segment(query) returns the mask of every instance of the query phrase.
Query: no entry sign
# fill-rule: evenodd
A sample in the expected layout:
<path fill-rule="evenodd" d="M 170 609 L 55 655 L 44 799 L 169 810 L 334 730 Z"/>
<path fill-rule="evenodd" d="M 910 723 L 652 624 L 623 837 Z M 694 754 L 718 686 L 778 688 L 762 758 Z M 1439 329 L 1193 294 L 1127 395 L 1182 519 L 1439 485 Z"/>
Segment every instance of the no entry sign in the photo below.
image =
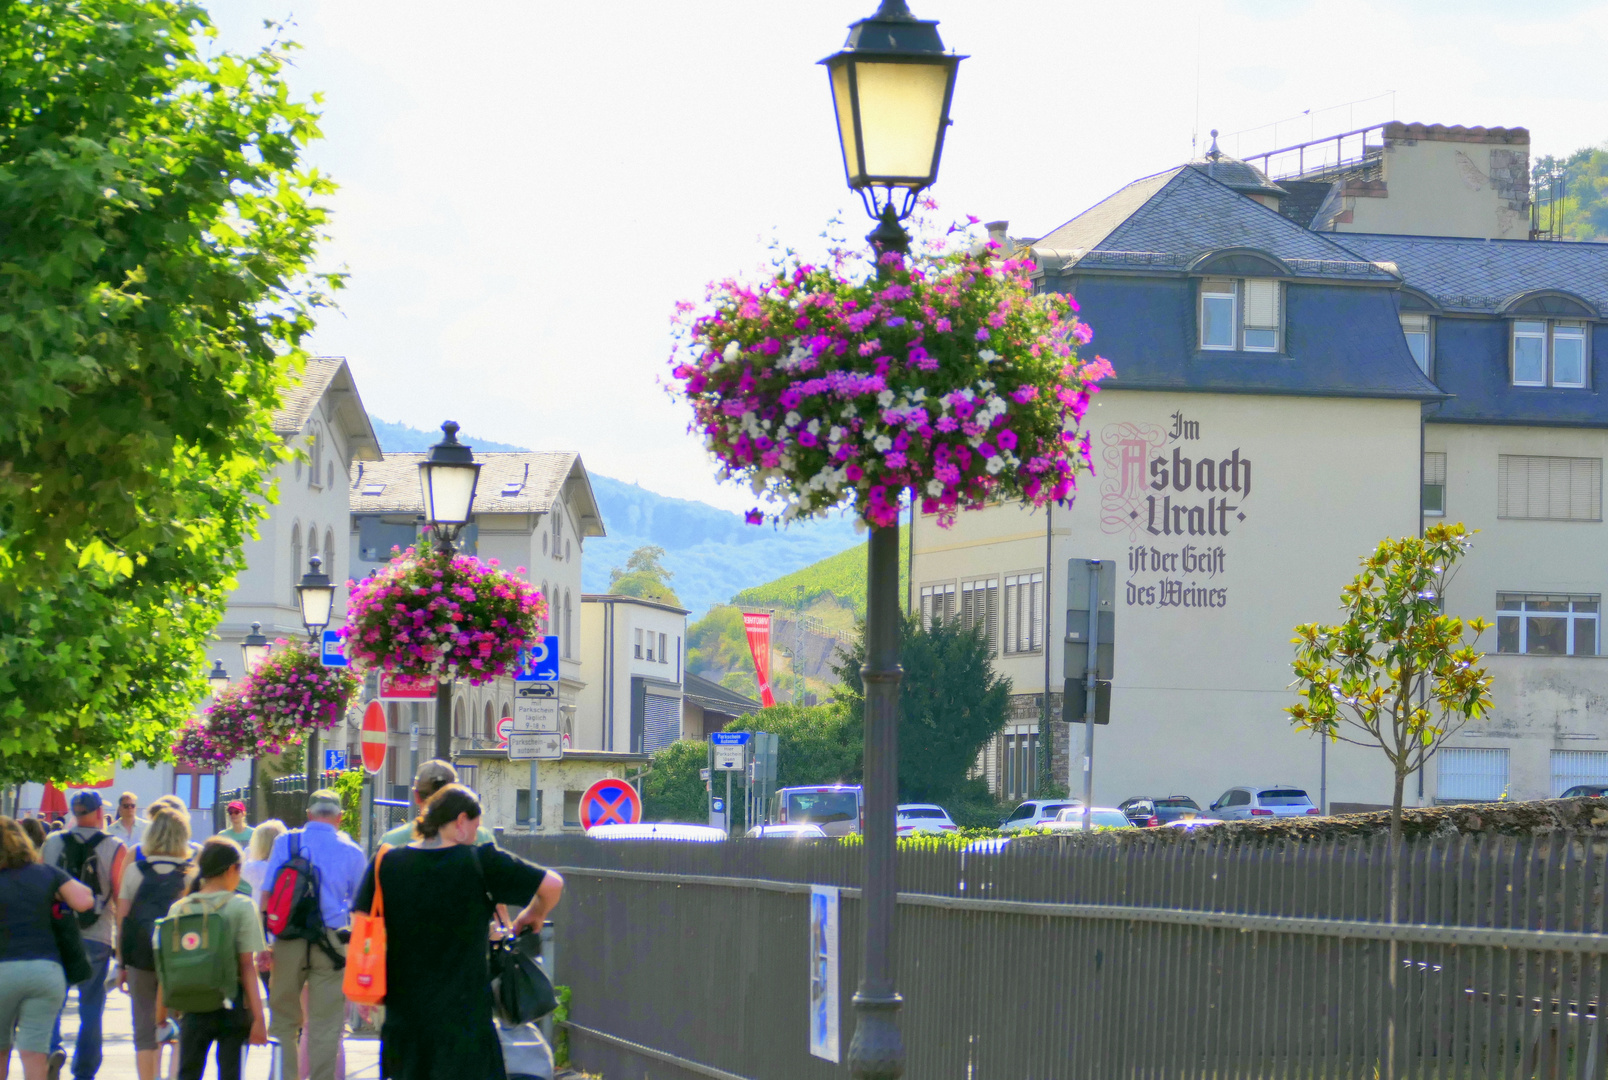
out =
<path fill-rule="evenodd" d="M 367 707 L 363 718 L 361 740 L 363 766 L 371 775 L 380 772 L 384 765 L 387 747 L 386 732 L 387 728 L 386 715 L 383 707 L 379 701 L 371 701 Z"/>
<path fill-rule="evenodd" d="M 587 829 L 604 824 L 634 824 L 641 820 L 641 802 L 636 790 L 624 780 L 610 778 L 597 781 L 584 792 L 581 801 L 580 817 L 583 827 Z"/>

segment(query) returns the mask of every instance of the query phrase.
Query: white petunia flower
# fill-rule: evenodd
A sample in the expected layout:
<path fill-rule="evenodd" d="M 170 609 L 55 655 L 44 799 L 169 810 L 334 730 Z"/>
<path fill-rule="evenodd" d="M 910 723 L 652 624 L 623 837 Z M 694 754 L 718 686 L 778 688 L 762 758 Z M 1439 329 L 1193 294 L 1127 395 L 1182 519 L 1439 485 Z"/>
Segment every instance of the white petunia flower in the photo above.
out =
<path fill-rule="evenodd" d="M 879 452 L 885 452 L 892 448 L 893 440 L 886 435 L 878 435 L 873 442 L 873 447 Z"/>
<path fill-rule="evenodd" d="M 921 403 L 925 401 L 927 390 L 923 387 L 918 387 L 911 396 L 911 400 L 916 403 Z"/>
<path fill-rule="evenodd" d="M 879 393 L 877 398 L 879 405 L 885 408 L 890 406 L 894 403 L 895 395 L 893 391 L 885 390 Z"/>
<path fill-rule="evenodd" d="M 988 473 L 993 474 L 997 474 L 1005 468 L 1005 463 L 1000 457 L 997 456 L 987 459 L 986 468 Z"/>
<path fill-rule="evenodd" d="M 806 426 L 806 430 L 812 434 L 817 434 L 820 429 L 820 423 L 819 419 L 811 418 Z"/>
<path fill-rule="evenodd" d="M 787 427 L 792 428 L 798 426 L 802 421 L 802 415 L 795 411 L 789 411 L 784 418 L 784 422 Z"/>
<path fill-rule="evenodd" d="M 944 485 L 942 481 L 934 479 L 928 482 L 926 486 L 927 493 L 932 497 L 936 498 L 942 496 L 944 489 Z"/>
<path fill-rule="evenodd" d="M 993 362 L 999 358 L 999 354 L 991 349 L 983 349 L 978 354 L 979 358 L 985 362 Z"/>
<path fill-rule="evenodd" d="M 733 339 L 726 347 L 723 353 L 723 360 L 727 362 L 733 362 L 739 359 L 741 355 L 741 348 L 737 342 Z"/>

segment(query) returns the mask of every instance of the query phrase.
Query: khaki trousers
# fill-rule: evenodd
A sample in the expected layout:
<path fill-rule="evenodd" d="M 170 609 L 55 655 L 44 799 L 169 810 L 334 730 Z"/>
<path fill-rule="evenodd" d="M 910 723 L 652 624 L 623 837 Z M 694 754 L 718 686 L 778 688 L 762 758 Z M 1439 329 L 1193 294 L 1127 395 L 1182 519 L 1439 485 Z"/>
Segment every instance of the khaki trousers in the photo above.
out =
<path fill-rule="evenodd" d="M 307 1029 L 309 1080 L 334 1080 L 337 1052 L 344 1034 L 346 1001 L 342 988 L 343 971 L 336 968 L 327 954 L 313 943 L 300 940 L 276 940 L 273 945 L 273 969 L 271 974 L 269 1031 L 280 1046 L 280 1080 L 298 1080 L 297 1044 L 304 1024 L 301 1002 L 302 985 L 307 985 L 309 1018 L 304 1022 Z M 345 956 L 345 949 L 332 932 L 328 935 L 338 954 Z"/>

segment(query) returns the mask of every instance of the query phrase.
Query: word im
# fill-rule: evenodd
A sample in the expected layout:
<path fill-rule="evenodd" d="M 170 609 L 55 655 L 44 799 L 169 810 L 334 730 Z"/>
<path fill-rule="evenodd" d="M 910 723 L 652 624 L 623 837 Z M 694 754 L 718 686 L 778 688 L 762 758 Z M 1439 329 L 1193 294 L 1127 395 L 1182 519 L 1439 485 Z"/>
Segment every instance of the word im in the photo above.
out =
<path fill-rule="evenodd" d="M 1174 425 L 1169 437 L 1173 440 L 1199 440 L 1199 421 L 1185 421 L 1181 410 L 1170 415 Z"/>

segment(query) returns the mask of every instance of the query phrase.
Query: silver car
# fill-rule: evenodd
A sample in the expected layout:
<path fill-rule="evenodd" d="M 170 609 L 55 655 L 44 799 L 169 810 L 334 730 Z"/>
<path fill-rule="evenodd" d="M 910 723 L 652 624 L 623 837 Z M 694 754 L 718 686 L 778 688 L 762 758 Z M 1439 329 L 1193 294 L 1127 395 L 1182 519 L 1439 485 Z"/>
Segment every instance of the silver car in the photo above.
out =
<path fill-rule="evenodd" d="M 1209 808 L 1216 817 L 1226 820 L 1250 820 L 1260 818 L 1319 816 L 1321 811 L 1313 804 L 1306 791 L 1292 785 L 1269 785 L 1265 786 L 1236 786 L 1229 789 Z"/>

